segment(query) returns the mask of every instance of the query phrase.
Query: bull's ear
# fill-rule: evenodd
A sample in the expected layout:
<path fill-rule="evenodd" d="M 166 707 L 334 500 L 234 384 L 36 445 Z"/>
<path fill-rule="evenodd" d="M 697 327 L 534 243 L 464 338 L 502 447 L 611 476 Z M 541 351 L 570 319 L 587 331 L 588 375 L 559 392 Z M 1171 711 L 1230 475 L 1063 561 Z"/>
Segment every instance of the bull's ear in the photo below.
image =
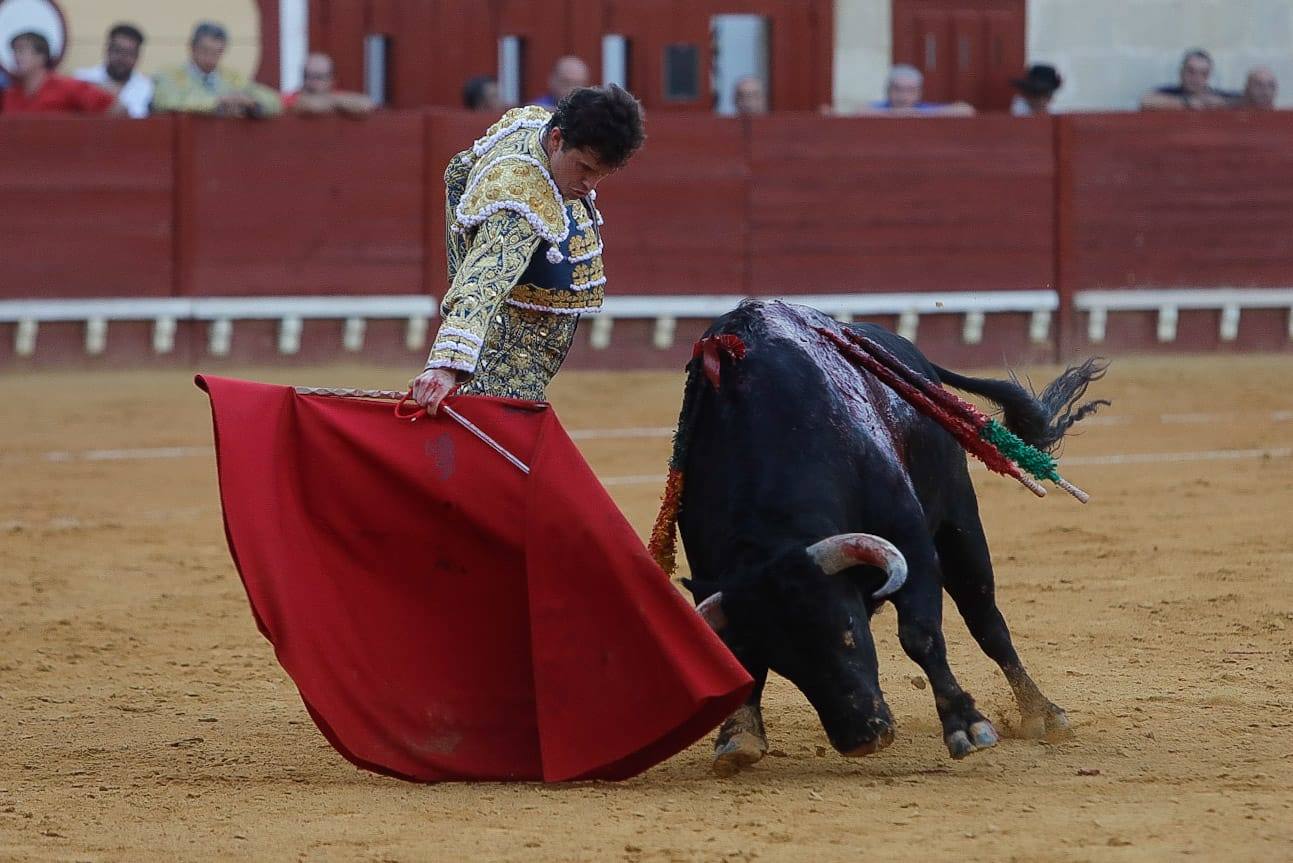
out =
<path fill-rule="evenodd" d="M 727 618 L 722 606 L 722 592 L 713 594 L 700 603 L 696 610 L 705 621 L 716 633 L 720 633 L 727 625 Z"/>

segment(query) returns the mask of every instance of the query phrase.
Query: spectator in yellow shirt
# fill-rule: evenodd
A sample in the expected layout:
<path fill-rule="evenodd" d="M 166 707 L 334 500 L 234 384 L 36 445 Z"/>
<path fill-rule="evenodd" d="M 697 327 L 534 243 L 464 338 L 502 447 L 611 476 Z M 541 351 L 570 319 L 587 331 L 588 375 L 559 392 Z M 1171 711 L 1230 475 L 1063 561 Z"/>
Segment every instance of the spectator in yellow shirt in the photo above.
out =
<path fill-rule="evenodd" d="M 249 82 L 236 72 L 220 69 L 219 64 L 228 43 L 228 34 L 221 25 L 204 21 L 195 28 L 191 41 L 191 61 L 184 65 L 156 74 L 152 107 L 155 112 L 174 111 L 251 118 L 262 118 L 280 114 L 282 110 L 281 98 L 274 90 L 254 82 Z"/>

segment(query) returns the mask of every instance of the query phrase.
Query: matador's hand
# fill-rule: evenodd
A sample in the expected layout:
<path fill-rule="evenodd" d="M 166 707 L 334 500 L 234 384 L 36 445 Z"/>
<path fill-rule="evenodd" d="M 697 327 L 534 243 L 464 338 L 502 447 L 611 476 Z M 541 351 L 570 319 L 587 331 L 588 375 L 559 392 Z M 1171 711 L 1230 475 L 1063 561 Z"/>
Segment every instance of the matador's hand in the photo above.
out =
<path fill-rule="evenodd" d="M 413 399 L 416 403 L 426 409 L 428 415 L 434 415 L 437 411 L 440 404 L 458 382 L 457 373 L 450 369 L 437 368 L 426 370 L 412 381 Z"/>

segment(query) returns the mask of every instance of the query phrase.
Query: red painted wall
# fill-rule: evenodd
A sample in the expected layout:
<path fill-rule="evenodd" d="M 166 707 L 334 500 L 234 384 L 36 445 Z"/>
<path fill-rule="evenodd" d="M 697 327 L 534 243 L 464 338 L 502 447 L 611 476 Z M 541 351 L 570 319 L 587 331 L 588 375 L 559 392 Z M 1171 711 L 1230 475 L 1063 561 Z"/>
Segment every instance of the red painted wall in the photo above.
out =
<path fill-rule="evenodd" d="M 174 130 L 170 120 L 116 121 L 70 116 L 24 116 L 0 118 L 0 271 L 0 297 L 158 296 L 171 294 L 173 277 L 173 178 Z"/>
<path fill-rule="evenodd" d="M 844 120 L 792 113 L 747 121 L 663 112 L 648 118 L 648 146 L 627 169 L 601 186 L 612 294 L 749 294 L 1059 289 L 1062 305 L 1051 353 L 1086 349 L 1084 321 L 1071 311 L 1072 295 L 1084 289 L 1293 286 L 1293 115 L 1071 115 L 1053 119 Z M 363 121 L 287 118 L 264 125 L 188 117 L 134 121 L 76 117 L 0 118 L 0 202 L 0 298 L 202 295 L 444 294 L 442 173 L 449 159 L 482 132 L 489 119 L 453 111 L 385 112 Z M 1180 339 L 1165 348 L 1287 348 L 1287 311 L 1244 311 L 1237 343 L 1219 344 L 1215 312 L 1181 312 Z M 1157 348 L 1152 312 L 1110 314 L 1107 345 Z M 1025 345 L 1023 319 L 989 316 L 984 346 Z M 920 338 L 957 342 L 957 316 L 921 318 Z M 610 362 L 612 353 L 578 349 L 578 361 Z M 8 351 L 11 329 L 0 326 L 0 341 Z"/>
<path fill-rule="evenodd" d="M 182 293 L 200 295 L 393 294 L 421 291 L 426 250 L 425 219 L 424 120 L 418 113 L 380 113 L 363 122 L 323 120 L 240 125 L 207 118 L 184 118 L 190 151 L 182 177 L 186 202 L 182 267 L 185 277 Z"/>
<path fill-rule="evenodd" d="M 1145 285 L 1160 287 L 1214 285 L 1261 287 L 1293 284 L 1293 116 L 1273 113 L 1154 115 L 1074 115 L 1064 118 L 1072 137 L 1074 277 L 1076 288 L 1115 288 Z"/>
<path fill-rule="evenodd" d="M 805 293 L 1048 289 L 1053 284 L 1053 161 L 1051 123 L 1045 119 L 1020 120 L 999 116 L 895 123 L 886 118 L 826 121 L 814 116 L 777 117 L 755 120 L 749 130 L 751 240 L 750 287 L 756 292 Z"/>
<path fill-rule="evenodd" d="M 693 43 L 699 50 L 701 91 L 707 91 L 711 63 L 710 16 L 728 13 L 758 14 L 769 20 L 771 104 L 776 110 L 813 110 L 831 101 L 834 0 L 525 0 L 310 0 L 310 46 L 334 57 L 339 87 L 362 90 L 364 36 L 371 34 L 387 35 L 391 53 L 390 105 L 397 108 L 460 107 L 462 84 L 475 75 L 497 73 L 498 40 L 505 35 L 523 39 L 523 101 L 542 94 L 552 64 L 564 54 L 575 54 L 588 61 L 594 82 L 602 82 L 601 39 L 604 34 L 622 34 L 630 43 L 629 87 L 651 110 L 709 110 L 708 92 L 689 102 L 667 102 L 663 97 L 663 55 L 666 45 L 677 42 Z M 259 0 L 265 10 L 277 0 Z"/>

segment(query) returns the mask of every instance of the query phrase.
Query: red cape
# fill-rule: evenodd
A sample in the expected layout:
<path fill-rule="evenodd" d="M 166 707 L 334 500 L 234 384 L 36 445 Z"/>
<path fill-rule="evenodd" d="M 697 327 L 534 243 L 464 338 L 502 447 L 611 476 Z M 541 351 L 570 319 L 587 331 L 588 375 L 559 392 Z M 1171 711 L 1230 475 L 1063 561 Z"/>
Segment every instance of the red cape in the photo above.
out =
<path fill-rule="evenodd" d="M 752 685 L 749 676 L 660 571 L 547 405 L 483 397 L 457 397 L 451 405 L 532 468 L 527 476 L 446 416 L 411 423 L 395 419 L 391 402 L 298 395 L 292 388 L 198 375 L 196 383 L 211 396 L 226 535 L 258 623 L 322 732 L 340 753 L 360 767 L 416 781 L 626 779 L 669 757 L 706 734 L 744 701 Z"/>

